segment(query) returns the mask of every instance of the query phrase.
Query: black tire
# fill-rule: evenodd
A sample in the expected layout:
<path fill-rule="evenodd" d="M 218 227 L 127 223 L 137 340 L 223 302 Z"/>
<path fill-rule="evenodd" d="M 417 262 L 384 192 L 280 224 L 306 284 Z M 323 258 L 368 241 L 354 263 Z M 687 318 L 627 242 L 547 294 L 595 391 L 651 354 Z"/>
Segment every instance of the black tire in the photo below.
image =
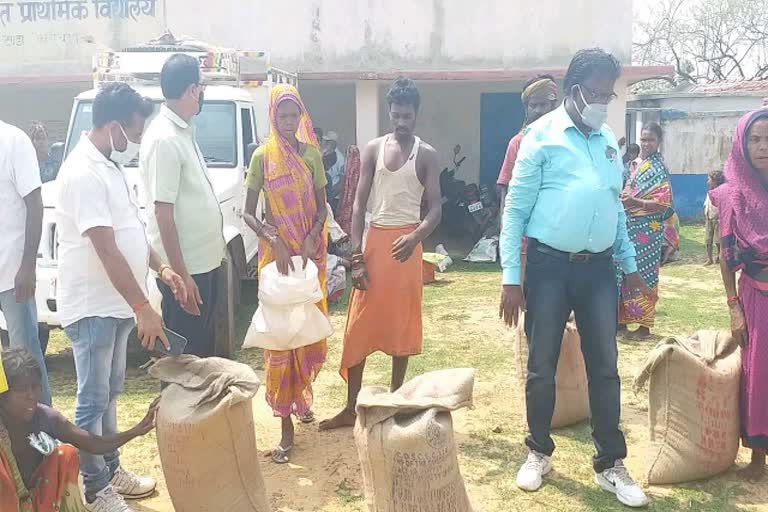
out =
<path fill-rule="evenodd" d="M 50 327 L 45 324 L 38 324 L 38 332 L 40 344 L 43 355 L 45 355 L 48 347 L 50 335 Z"/>
<path fill-rule="evenodd" d="M 232 276 L 232 280 L 229 289 L 235 306 L 240 306 L 242 298 L 242 279 L 243 277 L 234 262 L 234 258 L 230 250 L 228 253 L 226 276 Z"/>
<path fill-rule="evenodd" d="M 47 350 L 50 334 L 50 329 L 47 325 L 43 324 L 39 324 L 38 331 L 39 339 L 43 355 L 45 355 Z M 0 330 L 0 343 L 3 348 L 8 348 L 10 341 L 8 332 L 4 330 Z"/>
<path fill-rule="evenodd" d="M 218 282 L 218 298 L 214 321 L 215 329 L 214 351 L 216 356 L 230 359 L 234 359 L 235 353 L 235 313 L 239 302 L 240 280 L 232 257 L 230 255 L 221 267 Z"/>

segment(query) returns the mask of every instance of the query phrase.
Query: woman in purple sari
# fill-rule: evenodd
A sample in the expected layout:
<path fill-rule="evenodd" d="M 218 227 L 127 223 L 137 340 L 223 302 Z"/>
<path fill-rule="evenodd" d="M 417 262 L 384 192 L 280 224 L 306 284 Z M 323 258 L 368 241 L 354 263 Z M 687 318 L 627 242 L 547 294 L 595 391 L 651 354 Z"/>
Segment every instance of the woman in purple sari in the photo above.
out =
<path fill-rule="evenodd" d="M 742 473 L 747 480 L 756 481 L 762 478 L 766 471 L 766 451 L 768 447 L 768 401 L 765 396 L 768 387 L 768 109 L 744 115 L 737 126 L 732 152 L 725 168 L 726 184 L 710 192 L 710 198 L 719 209 L 722 246 L 721 271 L 728 298 L 732 332 L 742 345 L 742 388 L 741 407 L 743 444 L 752 451 L 752 462 Z M 736 288 L 736 276 L 738 271 L 742 271 Z"/>

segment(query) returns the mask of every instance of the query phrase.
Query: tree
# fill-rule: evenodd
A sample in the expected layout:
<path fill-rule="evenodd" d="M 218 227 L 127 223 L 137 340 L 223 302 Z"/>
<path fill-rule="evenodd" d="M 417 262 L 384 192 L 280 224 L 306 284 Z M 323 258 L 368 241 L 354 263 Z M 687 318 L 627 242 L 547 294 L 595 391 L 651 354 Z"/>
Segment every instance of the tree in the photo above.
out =
<path fill-rule="evenodd" d="M 644 65 L 673 65 L 676 72 L 675 84 L 680 82 L 701 83 L 721 80 L 768 79 L 768 0 L 657 0 L 646 13 L 641 13 L 636 22 L 633 55 L 635 62 Z"/>

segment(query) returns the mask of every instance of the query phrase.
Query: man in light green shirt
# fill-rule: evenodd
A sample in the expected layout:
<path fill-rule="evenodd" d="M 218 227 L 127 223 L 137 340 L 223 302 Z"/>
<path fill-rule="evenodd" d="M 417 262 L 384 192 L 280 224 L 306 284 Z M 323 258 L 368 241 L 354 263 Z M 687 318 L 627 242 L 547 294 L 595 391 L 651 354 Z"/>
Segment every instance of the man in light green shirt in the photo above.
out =
<path fill-rule="evenodd" d="M 140 153 L 140 170 L 147 196 L 149 241 L 153 248 L 183 278 L 189 294 L 189 301 L 179 306 L 173 299 L 173 292 L 162 283 L 158 283 L 163 299 L 163 318 L 168 328 L 187 338 L 186 352 L 203 357 L 213 355 L 213 315 L 216 305 L 217 280 L 226 249 L 223 233 L 223 217 L 202 153 L 195 140 L 195 130 L 192 120 L 202 109 L 204 88 L 197 60 L 187 55 L 177 54 L 168 59 L 161 72 L 161 86 L 166 102 L 145 133 Z"/>

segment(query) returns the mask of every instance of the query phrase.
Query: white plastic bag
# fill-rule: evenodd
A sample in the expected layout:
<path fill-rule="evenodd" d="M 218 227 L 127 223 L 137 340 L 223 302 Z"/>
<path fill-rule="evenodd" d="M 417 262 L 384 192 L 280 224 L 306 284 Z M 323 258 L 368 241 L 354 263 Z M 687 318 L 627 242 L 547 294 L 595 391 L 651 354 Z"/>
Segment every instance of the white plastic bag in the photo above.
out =
<path fill-rule="evenodd" d="M 469 254 L 465 259 L 466 262 L 492 263 L 497 261 L 497 251 L 499 243 L 499 237 L 492 237 L 490 238 L 484 238 L 480 239 Z"/>
<path fill-rule="evenodd" d="M 303 262 L 301 256 L 293 256 L 292 261 L 295 269 L 287 275 L 280 275 L 275 261 L 261 269 L 259 280 L 259 307 L 254 315 L 242 348 L 251 348 L 258 347 L 273 350 L 290 350 L 312 344 L 330 336 L 334 332 L 326 315 L 316 305 L 323 297 L 318 277 L 318 269 L 311 260 L 307 262 L 306 269 L 302 269 Z"/>
<path fill-rule="evenodd" d="M 438 264 L 438 269 L 441 273 L 445 271 L 449 266 L 453 264 L 453 260 L 449 255 L 443 244 L 438 244 L 435 249 L 435 253 L 439 255 L 444 256 L 444 258 L 441 263 Z"/>

